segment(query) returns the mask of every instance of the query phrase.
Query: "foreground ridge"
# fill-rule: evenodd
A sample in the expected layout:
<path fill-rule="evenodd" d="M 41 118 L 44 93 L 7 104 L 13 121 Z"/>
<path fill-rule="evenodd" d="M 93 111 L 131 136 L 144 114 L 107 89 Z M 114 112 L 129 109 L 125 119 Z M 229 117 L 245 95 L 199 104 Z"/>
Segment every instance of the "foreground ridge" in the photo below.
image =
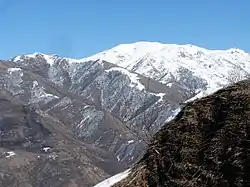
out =
<path fill-rule="evenodd" d="M 150 147 L 142 159 L 133 169 L 129 176 L 114 186 L 116 187 L 131 187 L 138 186 L 142 187 L 169 186 L 191 186 L 195 187 L 222 186 L 250 186 L 250 127 L 249 123 L 250 117 L 250 81 L 247 80 L 218 91 L 215 94 L 187 104 L 183 110 L 176 116 L 176 118 L 164 126 L 154 137 Z"/>

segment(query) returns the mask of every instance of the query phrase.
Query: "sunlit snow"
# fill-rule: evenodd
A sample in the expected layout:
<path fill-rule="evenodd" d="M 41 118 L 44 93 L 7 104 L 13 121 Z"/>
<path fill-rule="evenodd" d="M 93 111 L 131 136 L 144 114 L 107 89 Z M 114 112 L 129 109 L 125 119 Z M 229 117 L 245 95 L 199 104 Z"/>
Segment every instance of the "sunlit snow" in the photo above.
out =
<path fill-rule="evenodd" d="M 16 153 L 12 151 L 6 152 L 8 155 L 5 157 L 8 158 L 12 157 L 16 155 Z"/>
<path fill-rule="evenodd" d="M 130 170 L 127 170 L 123 172 L 113 176 L 109 178 L 94 186 L 95 187 L 110 187 L 116 183 L 127 177 L 130 173 Z"/>
<path fill-rule="evenodd" d="M 135 87 L 139 89 L 139 90 L 143 90 L 145 87 L 139 82 L 139 78 L 135 73 L 131 73 L 127 70 L 122 68 L 116 67 L 114 68 L 112 68 L 105 71 L 107 72 L 114 71 L 118 71 L 124 74 L 130 78 L 131 83 L 131 87 Z"/>

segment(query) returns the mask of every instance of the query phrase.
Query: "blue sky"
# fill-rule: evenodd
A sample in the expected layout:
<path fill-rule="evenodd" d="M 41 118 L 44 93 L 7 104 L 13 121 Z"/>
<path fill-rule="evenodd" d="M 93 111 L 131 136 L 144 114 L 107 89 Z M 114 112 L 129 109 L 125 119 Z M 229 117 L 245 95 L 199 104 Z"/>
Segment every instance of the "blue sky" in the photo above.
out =
<path fill-rule="evenodd" d="M 223 49 L 227 48 L 238 47 L 250 52 L 250 0 L 244 0 L 237 1 L 233 0 L 128 0 L 124 1 L 114 0 L 0 0 L 0 59 L 6 58 L 20 54 L 37 52 L 50 53 L 55 53 L 65 57 L 79 58 L 88 56 L 121 43 L 127 43 L 139 41 L 156 41 L 164 43 L 191 44 L 198 45 L 202 47 Z"/>

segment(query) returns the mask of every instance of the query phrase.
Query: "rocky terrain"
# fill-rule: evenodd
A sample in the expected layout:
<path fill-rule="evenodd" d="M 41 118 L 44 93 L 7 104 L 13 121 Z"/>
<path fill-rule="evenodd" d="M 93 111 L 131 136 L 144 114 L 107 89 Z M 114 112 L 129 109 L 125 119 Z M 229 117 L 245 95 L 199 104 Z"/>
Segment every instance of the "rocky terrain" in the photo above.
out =
<path fill-rule="evenodd" d="M 247 80 L 218 91 L 210 96 L 188 103 L 174 119 L 168 123 L 153 137 L 151 145 L 143 157 L 130 172 L 126 178 L 114 185 L 116 187 L 131 187 L 138 186 L 142 187 L 185 186 L 200 187 L 225 186 L 250 186 L 250 113 L 250 81 Z"/>
<path fill-rule="evenodd" d="M 8 97 L 20 103 L 26 107 L 32 108 L 39 114 L 45 114 L 57 122 L 51 125 L 56 130 L 56 124 L 61 124 L 62 128 L 59 133 L 65 132 L 70 139 L 78 142 L 80 147 L 87 150 L 91 148 L 90 158 L 97 158 L 88 162 L 101 172 L 95 172 L 99 177 L 87 180 L 85 185 L 90 186 L 108 177 L 125 170 L 140 159 L 149 144 L 152 135 L 160 129 L 165 122 L 173 118 L 179 111 L 185 101 L 206 95 L 224 86 L 247 77 L 250 70 L 250 54 L 238 49 L 220 50 L 209 50 L 189 45 L 178 45 L 141 42 L 132 44 L 124 44 L 84 59 L 72 59 L 40 53 L 29 54 L 17 56 L 10 59 L 0 61 L 0 87 L 3 92 L 7 93 Z M 67 142 L 62 144 L 65 150 L 69 147 Z M 32 154 L 29 150 L 23 150 L 27 155 Z M 16 149 L 8 146 L 5 149 Z M 2 134 L 8 133 L 3 130 Z"/>
<path fill-rule="evenodd" d="M 112 164 L 113 167 L 119 169 L 120 165 L 114 162 L 112 158 L 114 155 L 94 146 L 75 139 L 72 133 L 69 129 L 67 125 L 62 123 L 57 119 L 42 111 L 26 105 L 14 98 L 8 93 L 1 90 L 0 93 L 0 146 L 0 164 L 1 168 L 0 175 L 0 186 L 7 187 L 7 186 L 34 187 L 57 187 L 70 186 L 75 187 L 86 186 L 90 186 L 110 175 L 104 165 Z"/>
<path fill-rule="evenodd" d="M 4 168 L 8 168 L 10 164 L 21 169 L 19 178 L 12 174 L 19 170 L 14 168 L 8 172 L 9 178 L 5 176 L 2 180 L 3 185 L 12 185 L 21 186 L 23 180 L 28 181 L 23 185 L 40 186 L 61 186 L 63 182 L 67 186 L 73 185 L 78 186 L 92 186 L 108 177 L 126 169 L 131 164 L 135 162 L 143 153 L 146 148 L 147 142 L 153 132 L 155 132 L 167 118 L 167 116 L 161 119 L 160 116 L 167 112 L 169 116 L 175 112 L 169 104 L 176 103 L 183 97 L 181 93 L 173 95 L 173 90 L 163 86 L 161 84 L 142 76 L 139 77 L 146 82 L 141 84 L 137 79 L 138 74 L 133 74 L 121 68 L 116 67 L 105 70 L 100 62 L 91 62 L 80 64 L 75 64 L 68 61 L 64 63 L 65 59 L 58 58 L 54 65 L 57 71 L 62 70 L 62 78 L 58 72 L 53 78 L 52 68 L 43 55 L 37 54 L 34 59 L 29 57 L 24 61 L 1 61 L 0 68 L 1 75 L 0 80 L 1 91 L 7 93 L 9 98 L 8 101 L 13 102 L 8 109 L 13 117 L 17 115 L 15 111 L 15 102 L 20 102 L 25 107 L 33 108 L 35 111 L 48 116 L 56 122 L 51 124 L 52 128 L 61 135 L 62 133 L 81 144 L 74 145 L 81 148 L 73 150 L 71 143 L 67 141 L 63 141 L 58 149 L 63 149 L 65 158 L 70 157 L 68 154 L 74 152 L 78 155 L 72 155 L 72 160 L 76 165 L 64 167 L 71 173 L 67 178 L 62 177 L 62 182 L 55 183 L 56 174 L 52 173 L 48 174 L 48 178 L 55 175 L 55 178 L 47 182 L 47 178 L 41 178 L 41 183 L 37 184 L 33 182 L 34 176 L 27 178 L 30 172 L 37 172 L 37 175 L 42 175 L 50 170 L 55 170 L 64 158 L 59 156 L 53 157 L 55 161 L 59 163 L 52 166 L 48 165 L 44 171 L 38 169 L 40 164 L 44 164 L 47 160 L 39 163 L 36 154 L 31 164 L 25 162 L 22 166 L 16 165 L 14 160 L 22 157 L 18 150 L 22 151 L 25 156 L 29 158 L 34 156 L 32 151 L 22 146 L 32 145 L 41 151 L 44 142 L 47 142 L 42 135 L 37 142 L 30 141 L 27 137 L 23 137 L 20 148 L 10 146 L 11 142 L 15 142 L 16 134 L 5 140 L 1 139 L 6 145 L 2 151 L 4 155 L 8 152 L 13 152 L 9 160 L 9 164 L 1 166 Z M 74 169 L 80 165 L 85 165 L 75 157 L 86 153 L 80 149 L 91 149 L 89 155 L 85 160 L 85 164 L 89 162 L 91 166 L 86 168 L 86 171 L 95 172 L 93 177 L 86 175 L 85 178 L 83 173 L 78 174 Z M 87 69 L 92 67 L 97 68 L 93 71 L 100 71 L 96 79 L 92 80 L 87 80 L 93 76 L 91 71 Z M 148 81 L 153 85 L 147 88 L 159 92 L 153 92 L 141 89 Z M 4 123 L 6 119 L 4 111 L 1 112 L 3 124 L 12 126 L 12 120 L 8 123 Z M 3 136 L 9 136 L 8 130 L 4 128 L 1 132 Z M 15 125 L 21 125 L 19 121 L 24 120 L 18 118 L 13 121 L 17 121 Z M 58 146 L 55 141 L 48 146 L 50 147 Z M 71 67 L 75 72 L 68 75 Z M 67 180 L 75 180 L 77 181 L 67 183 Z M 83 69 L 76 70 L 72 66 Z M 80 181 L 76 176 L 82 176 Z M 145 124 L 152 124 L 152 126 L 145 126 Z M 2 106 L 7 104 L 1 101 Z M 166 92 L 164 96 L 160 91 Z M 24 168 L 26 168 L 34 169 L 31 171 Z M 82 72 L 86 72 L 86 78 Z M 57 129 L 59 125 L 63 129 Z M 63 67 L 67 70 L 65 73 Z M 18 178 L 13 181 L 12 178 Z M 38 154 L 39 158 L 42 156 Z"/>

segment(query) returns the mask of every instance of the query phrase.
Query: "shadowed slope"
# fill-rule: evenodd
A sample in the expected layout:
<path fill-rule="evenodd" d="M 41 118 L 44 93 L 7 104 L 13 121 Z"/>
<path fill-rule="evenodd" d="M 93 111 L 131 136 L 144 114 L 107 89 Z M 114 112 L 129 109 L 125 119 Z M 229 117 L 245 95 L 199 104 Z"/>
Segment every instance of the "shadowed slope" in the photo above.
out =
<path fill-rule="evenodd" d="M 175 119 L 165 125 L 154 137 L 150 147 L 140 162 L 134 168 L 132 173 L 125 179 L 114 186 L 119 187 L 129 187 L 138 186 L 142 187 L 171 186 L 171 187 L 178 186 L 206 187 L 219 186 L 250 186 L 250 81 L 244 81 L 218 91 L 214 94 L 205 98 L 187 104 L 183 110 L 177 115 Z"/>

